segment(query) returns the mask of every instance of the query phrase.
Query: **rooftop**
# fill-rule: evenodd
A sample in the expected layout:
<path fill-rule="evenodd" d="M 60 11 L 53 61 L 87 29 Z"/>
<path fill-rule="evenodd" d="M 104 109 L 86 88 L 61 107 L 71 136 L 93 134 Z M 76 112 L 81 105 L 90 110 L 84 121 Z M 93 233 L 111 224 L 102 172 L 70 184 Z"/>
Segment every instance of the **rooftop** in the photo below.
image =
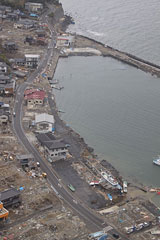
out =
<path fill-rule="evenodd" d="M 31 99 L 39 99 L 44 100 L 45 95 L 45 91 L 37 89 L 28 89 L 24 92 L 24 96 L 26 97 L 24 97 L 26 100 Z"/>
<path fill-rule="evenodd" d="M 40 56 L 41 55 L 35 54 L 25 54 L 25 58 L 39 58 Z"/>
<path fill-rule="evenodd" d="M 0 74 L 0 80 L 10 80 L 10 78 L 9 77 L 2 74 Z"/>
<path fill-rule="evenodd" d="M 45 114 L 47 113 L 43 113 L 41 114 L 36 114 L 35 117 L 35 123 L 46 122 L 53 124 L 54 124 L 54 119 L 53 115 Z"/>
<path fill-rule="evenodd" d="M 10 198 L 20 195 L 20 191 L 15 188 L 10 188 L 10 189 L 0 192 L 0 201 L 2 201 L 2 202 L 7 199 Z"/>
<path fill-rule="evenodd" d="M 7 67 L 7 64 L 4 62 L 0 62 L 0 67 Z"/>
<path fill-rule="evenodd" d="M 42 143 L 45 141 L 48 141 L 55 140 L 55 136 L 51 133 L 39 133 L 41 134 L 37 134 L 37 136 L 36 136 L 39 142 Z"/>
<path fill-rule="evenodd" d="M 17 160 L 31 159 L 33 159 L 34 158 L 32 154 L 25 154 L 21 155 L 18 155 L 16 156 Z"/>
<path fill-rule="evenodd" d="M 4 115 L 9 116 L 9 114 L 10 113 L 6 112 L 4 108 L 0 108 L 0 116 Z"/>

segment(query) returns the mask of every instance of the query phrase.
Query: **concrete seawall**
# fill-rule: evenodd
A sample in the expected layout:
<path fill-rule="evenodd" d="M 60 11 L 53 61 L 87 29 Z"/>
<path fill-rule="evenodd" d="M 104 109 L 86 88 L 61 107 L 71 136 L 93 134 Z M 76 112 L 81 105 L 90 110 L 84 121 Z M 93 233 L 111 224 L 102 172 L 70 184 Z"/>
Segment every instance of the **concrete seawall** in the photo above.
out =
<path fill-rule="evenodd" d="M 75 40 L 76 38 L 75 47 L 85 48 L 84 47 L 91 47 L 100 51 L 104 57 L 110 56 L 111 57 L 118 60 L 135 67 L 149 73 L 158 77 L 160 77 L 160 66 L 145 60 L 128 53 L 121 51 L 118 50 L 109 46 L 105 45 L 102 43 L 88 37 L 83 36 L 79 35 L 76 35 Z"/>

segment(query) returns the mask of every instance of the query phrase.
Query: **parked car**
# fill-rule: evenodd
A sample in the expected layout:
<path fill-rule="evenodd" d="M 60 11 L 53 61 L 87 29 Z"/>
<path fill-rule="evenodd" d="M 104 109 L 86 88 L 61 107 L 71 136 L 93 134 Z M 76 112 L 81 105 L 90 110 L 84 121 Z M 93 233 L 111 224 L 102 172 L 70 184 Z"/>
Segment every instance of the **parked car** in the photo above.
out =
<path fill-rule="evenodd" d="M 113 233 L 112 235 L 115 239 L 119 239 L 119 235 L 117 233 Z"/>

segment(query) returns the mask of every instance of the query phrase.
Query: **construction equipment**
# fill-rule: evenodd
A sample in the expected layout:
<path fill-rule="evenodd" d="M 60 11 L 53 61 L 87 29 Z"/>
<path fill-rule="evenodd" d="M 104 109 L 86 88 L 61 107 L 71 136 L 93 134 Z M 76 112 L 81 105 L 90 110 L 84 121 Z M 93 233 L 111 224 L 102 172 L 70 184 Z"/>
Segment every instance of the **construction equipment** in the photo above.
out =
<path fill-rule="evenodd" d="M 9 212 L 8 210 L 3 207 L 3 204 L 0 200 L 0 220 L 6 220 L 8 218 Z"/>

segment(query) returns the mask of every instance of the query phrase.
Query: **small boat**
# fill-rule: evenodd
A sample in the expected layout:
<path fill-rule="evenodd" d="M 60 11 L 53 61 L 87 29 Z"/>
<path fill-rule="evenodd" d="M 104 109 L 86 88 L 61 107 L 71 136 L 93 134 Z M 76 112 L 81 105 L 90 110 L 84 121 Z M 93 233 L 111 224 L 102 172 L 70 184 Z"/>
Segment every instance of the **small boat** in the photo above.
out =
<path fill-rule="evenodd" d="M 66 113 L 64 111 L 60 110 L 57 111 L 60 113 Z"/>
<path fill-rule="evenodd" d="M 111 175 L 106 173 L 107 172 L 101 172 L 102 177 L 112 185 L 115 186 L 119 185 L 118 184 L 117 180 Z"/>
<path fill-rule="evenodd" d="M 123 189 L 124 193 L 127 193 L 127 184 L 128 186 L 127 181 L 123 181 Z"/>
<path fill-rule="evenodd" d="M 50 84 L 58 84 L 59 82 L 59 81 L 55 79 L 56 80 L 49 80 Z"/>
<path fill-rule="evenodd" d="M 51 87 L 58 90 L 61 90 L 65 87 L 61 86 L 58 86 L 53 84 L 52 86 L 51 84 Z"/>
<path fill-rule="evenodd" d="M 160 157 L 156 158 L 158 159 L 153 160 L 153 163 L 156 165 L 160 166 Z"/>
<path fill-rule="evenodd" d="M 98 181 L 92 181 L 88 184 L 91 186 L 99 185 L 100 182 Z"/>

